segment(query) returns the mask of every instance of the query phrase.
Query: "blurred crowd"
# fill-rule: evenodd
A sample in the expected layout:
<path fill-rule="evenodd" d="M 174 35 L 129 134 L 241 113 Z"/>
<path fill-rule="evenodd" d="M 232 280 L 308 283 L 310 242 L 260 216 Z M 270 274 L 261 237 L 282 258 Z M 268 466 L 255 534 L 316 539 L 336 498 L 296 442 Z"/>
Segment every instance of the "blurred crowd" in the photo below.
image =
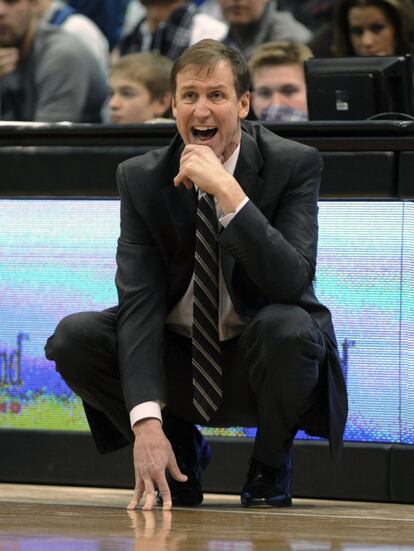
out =
<path fill-rule="evenodd" d="M 0 121 L 77 122 L 100 122 L 116 124 L 133 124 L 147 122 L 172 123 L 169 77 L 172 64 L 186 48 L 204 38 L 215 38 L 241 51 L 250 65 L 252 98 L 249 118 L 267 121 L 302 121 L 308 119 L 304 62 L 311 57 L 412 55 L 414 40 L 414 0 L 66 0 L 0 0 Z"/>

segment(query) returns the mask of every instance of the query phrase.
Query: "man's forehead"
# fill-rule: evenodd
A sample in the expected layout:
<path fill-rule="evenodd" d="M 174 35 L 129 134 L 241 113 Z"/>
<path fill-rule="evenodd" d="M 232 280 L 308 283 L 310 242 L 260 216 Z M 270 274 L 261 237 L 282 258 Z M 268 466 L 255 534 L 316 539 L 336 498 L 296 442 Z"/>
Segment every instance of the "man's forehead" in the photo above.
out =
<path fill-rule="evenodd" d="M 230 64 L 224 60 L 220 60 L 210 64 L 198 65 L 194 64 L 190 64 L 186 66 L 180 71 L 177 74 L 177 82 L 179 78 L 181 81 L 186 80 L 204 80 L 208 79 L 212 81 L 213 79 L 219 80 L 222 73 L 228 72 L 232 77 L 232 70 Z"/>
<path fill-rule="evenodd" d="M 304 70 L 302 66 L 298 64 L 294 63 L 284 63 L 282 64 L 268 64 L 257 68 L 253 73 L 253 79 L 260 78 L 275 78 L 285 77 L 292 78 L 295 80 L 304 80 Z"/>

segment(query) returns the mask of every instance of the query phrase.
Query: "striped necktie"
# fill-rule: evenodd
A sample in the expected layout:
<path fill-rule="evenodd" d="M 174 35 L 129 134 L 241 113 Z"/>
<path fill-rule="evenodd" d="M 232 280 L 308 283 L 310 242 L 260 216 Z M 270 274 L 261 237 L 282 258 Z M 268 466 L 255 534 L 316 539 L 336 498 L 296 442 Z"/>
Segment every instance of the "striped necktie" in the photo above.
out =
<path fill-rule="evenodd" d="M 198 202 L 194 275 L 193 316 L 192 358 L 193 374 L 193 403 L 204 421 L 208 421 L 217 410 L 221 400 L 222 394 L 221 386 L 222 372 L 221 352 L 218 329 L 219 292 L 218 287 L 219 268 L 218 257 L 218 224 L 213 196 L 203 193 Z"/>

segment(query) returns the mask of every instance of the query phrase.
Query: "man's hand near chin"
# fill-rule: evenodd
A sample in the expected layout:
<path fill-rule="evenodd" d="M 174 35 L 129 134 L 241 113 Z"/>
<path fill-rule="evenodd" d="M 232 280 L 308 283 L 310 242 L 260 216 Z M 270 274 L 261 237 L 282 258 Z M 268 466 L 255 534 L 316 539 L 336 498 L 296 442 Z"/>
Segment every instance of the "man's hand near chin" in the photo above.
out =
<path fill-rule="evenodd" d="M 0 78 L 13 71 L 16 69 L 19 58 L 18 48 L 0 47 Z"/>
<path fill-rule="evenodd" d="M 143 496 L 146 496 L 142 510 L 152 510 L 156 502 L 156 490 L 160 491 L 163 501 L 163 510 L 170 510 L 172 506 L 172 500 L 170 490 L 166 478 L 166 468 L 173 478 L 184 483 L 188 478 L 179 470 L 171 444 L 163 432 L 161 423 L 158 419 L 148 418 L 137 422 L 133 428 L 135 438 L 133 455 L 135 474 L 135 488 L 133 497 L 126 509 L 135 509 L 139 504 Z"/>
<path fill-rule="evenodd" d="M 209 146 L 191 144 L 193 145 L 186 145 L 181 156 L 179 172 L 174 179 L 175 187 L 183 184 L 188 188 L 192 187 L 193 183 L 197 185 L 199 189 L 214 196 L 219 202 L 224 215 L 235 211 L 238 205 L 245 199 L 246 195 L 234 177 L 224 168 L 222 163 L 223 159 L 218 157 Z"/>

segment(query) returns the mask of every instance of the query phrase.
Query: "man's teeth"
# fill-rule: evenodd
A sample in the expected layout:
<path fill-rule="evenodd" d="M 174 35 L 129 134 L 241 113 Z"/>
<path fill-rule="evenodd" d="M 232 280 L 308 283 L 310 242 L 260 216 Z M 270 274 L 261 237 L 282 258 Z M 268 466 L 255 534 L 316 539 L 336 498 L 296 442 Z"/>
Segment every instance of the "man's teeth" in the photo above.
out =
<path fill-rule="evenodd" d="M 198 125 L 192 127 L 192 132 L 194 136 L 197 140 L 203 141 L 207 141 L 211 139 L 216 135 L 217 131 L 217 127 L 213 126 L 206 126 Z"/>

